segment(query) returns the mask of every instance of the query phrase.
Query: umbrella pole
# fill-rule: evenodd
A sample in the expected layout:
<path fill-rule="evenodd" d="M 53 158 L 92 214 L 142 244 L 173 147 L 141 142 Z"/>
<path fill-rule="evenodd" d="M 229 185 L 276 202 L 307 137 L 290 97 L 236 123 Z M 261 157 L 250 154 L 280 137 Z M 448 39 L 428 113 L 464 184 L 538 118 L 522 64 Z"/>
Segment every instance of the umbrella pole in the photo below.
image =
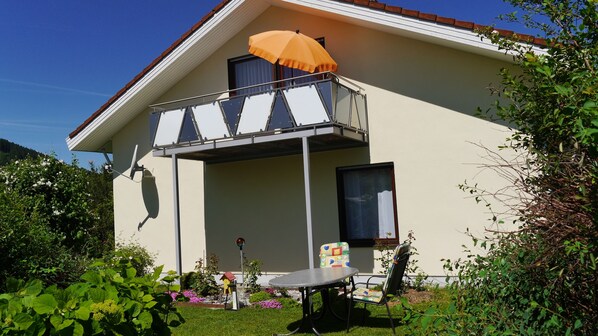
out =
<path fill-rule="evenodd" d="M 309 268 L 312 269 L 314 268 L 313 243 L 312 224 L 311 203 L 310 178 L 309 149 L 308 137 L 302 137 L 303 159 L 304 183 L 305 191 L 306 211 L 307 233 L 308 250 L 309 264 Z"/>

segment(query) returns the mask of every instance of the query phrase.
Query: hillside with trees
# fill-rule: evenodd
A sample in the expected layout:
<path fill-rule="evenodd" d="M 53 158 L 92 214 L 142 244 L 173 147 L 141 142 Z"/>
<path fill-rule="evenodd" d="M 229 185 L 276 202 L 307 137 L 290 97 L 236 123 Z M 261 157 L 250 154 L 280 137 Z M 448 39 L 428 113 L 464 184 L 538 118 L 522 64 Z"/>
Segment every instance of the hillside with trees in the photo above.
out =
<path fill-rule="evenodd" d="M 0 166 L 3 166 L 14 160 L 21 160 L 27 158 L 27 157 L 36 158 L 40 156 L 44 156 L 45 155 L 36 151 L 19 145 L 11 142 L 5 139 L 0 139 Z"/>

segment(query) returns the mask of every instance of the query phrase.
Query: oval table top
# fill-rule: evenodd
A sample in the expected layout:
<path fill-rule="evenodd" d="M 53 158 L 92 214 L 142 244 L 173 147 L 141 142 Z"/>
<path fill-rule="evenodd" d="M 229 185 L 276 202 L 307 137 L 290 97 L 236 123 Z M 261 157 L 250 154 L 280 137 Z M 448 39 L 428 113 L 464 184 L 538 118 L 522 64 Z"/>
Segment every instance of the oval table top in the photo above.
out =
<path fill-rule="evenodd" d="M 316 287 L 336 283 L 342 280 L 357 274 L 359 270 L 353 267 L 336 267 L 332 268 L 320 268 L 306 269 L 297 271 L 271 279 L 269 282 L 270 285 L 276 287 L 294 288 L 311 287 Z"/>

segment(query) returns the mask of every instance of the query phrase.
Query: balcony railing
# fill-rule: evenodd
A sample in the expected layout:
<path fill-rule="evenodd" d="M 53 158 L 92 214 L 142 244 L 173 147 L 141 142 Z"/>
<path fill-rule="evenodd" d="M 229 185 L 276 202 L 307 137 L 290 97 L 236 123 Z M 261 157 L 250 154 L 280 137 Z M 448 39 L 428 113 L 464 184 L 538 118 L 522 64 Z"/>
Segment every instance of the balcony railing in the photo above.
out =
<path fill-rule="evenodd" d="M 341 83 L 338 77 L 331 73 L 315 74 L 206 95 L 153 105 L 154 111 L 150 119 L 150 137 L 155 156 L 163 156 L 175 153 L 194 153 L 211 150 L 211 156 L 216 155 L 214 149 L 283 140 L 305 136 L 315 136 L 328 133 L 347 138 L 352 142 L 367 143 L 368 128 L 366 95 Z M 196 155 L 200 160 L 202 155 Z"/>

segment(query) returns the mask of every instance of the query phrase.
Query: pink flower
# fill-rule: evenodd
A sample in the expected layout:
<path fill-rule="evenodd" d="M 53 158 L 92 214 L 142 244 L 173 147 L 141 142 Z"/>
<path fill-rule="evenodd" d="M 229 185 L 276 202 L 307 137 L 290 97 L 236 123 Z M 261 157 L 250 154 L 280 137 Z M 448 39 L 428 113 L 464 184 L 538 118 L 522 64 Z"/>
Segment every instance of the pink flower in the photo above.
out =
<path fill-rule="evenodd" d="M 169 294 L 174 302 L 175 300 L 176 302 L 177 297 L 179 293 L 178 292 L 168 291 L 167 294 Z"/>
<path fill-rule="evenodd" d="M 273 299 L 270 300 L 260 301 L 256 303 L 262 308 L 267 309 L 280 309 L 282 308 L 282 304 L 278 301 Z"/>
<path fill-rule="evenodd" d="M 202 297 L 192 297 L 191 299 L 190 297 L 190 302 L 193 303 L 200 303 L 206 301 L 206 298 Z"/>

